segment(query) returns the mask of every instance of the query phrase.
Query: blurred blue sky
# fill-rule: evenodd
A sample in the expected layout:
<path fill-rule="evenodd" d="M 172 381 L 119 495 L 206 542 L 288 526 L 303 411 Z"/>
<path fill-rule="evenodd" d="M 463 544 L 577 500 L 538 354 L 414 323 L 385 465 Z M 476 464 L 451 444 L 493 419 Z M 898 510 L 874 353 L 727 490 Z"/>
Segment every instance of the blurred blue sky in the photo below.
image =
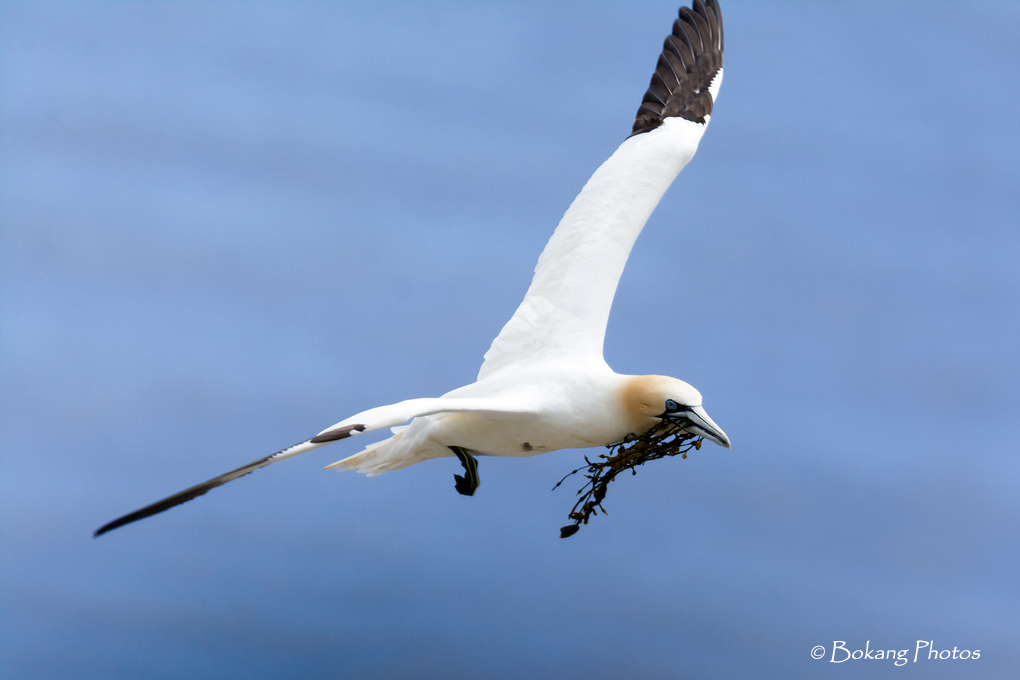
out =
<path fill-rule="evenodd" d="M 260 472 L 184 506 L 93 542 L 91 530 L 125 512 L 276 450 L 366 407 L 443 392 L 473 380 L 489 342 L 517 307 L 546 238 L 589 175 L 625 138 L 676 10 L 675 2 L 617 3 L 3 3 L 0 41 L 0 253 L 2 593 L 0 641 L 4 678 L 573 678 L 1016 677 L 1020 623 L 1020 433 L 1020 125 L 1020 5 L 1013 3 L 724 3 L 727 77 L 697 156 L 661 203 L 636 247 L 619 288 L 606 343 L 607 360 L 618 372 L 676 374 L 698 387 L 735 446 L 652 464 L 614 486 L 604 516 L 567 541 L 556 538 L 572 502 L 572 488 L 548 489 L 584 455 L 572 450 L 529 459 L 481 460 L 482 487 L 474 499 L 453 492 L 451 458 L 370 479 L 318 470 L 357 449 L 342 443 Z M 815 644 L 913 649 L 917 639 L 983 652 L 979 661 L 828 663 L 808 656 Z"/>

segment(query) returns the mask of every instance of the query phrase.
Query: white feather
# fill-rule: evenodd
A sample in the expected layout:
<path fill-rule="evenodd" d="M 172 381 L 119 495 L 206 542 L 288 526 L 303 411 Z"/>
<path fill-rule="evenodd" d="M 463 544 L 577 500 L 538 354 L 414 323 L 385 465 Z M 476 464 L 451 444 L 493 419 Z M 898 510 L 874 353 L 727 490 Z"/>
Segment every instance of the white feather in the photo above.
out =
<path fill-rule="evenodd" d="M 539 259 L 532 283 L 521 305 L 491 345 L 479 373 L 478 380 L 508 368 L 567 358 L 573 360 L 601 361 L 605 331 L 617 285 L 635 240 L 670 184 L 695 153 L 706 126 L 679 118 L 668 118 L 657 129 L 628 138 L 592 176 L 566 212 Z"/>

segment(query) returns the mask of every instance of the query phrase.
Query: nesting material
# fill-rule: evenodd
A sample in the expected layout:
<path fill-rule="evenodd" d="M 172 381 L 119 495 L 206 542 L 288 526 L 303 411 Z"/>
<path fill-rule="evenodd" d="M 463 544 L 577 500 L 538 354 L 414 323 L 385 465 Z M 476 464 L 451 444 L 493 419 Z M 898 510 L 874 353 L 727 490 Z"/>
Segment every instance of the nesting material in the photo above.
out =
<path fill-rule="evenodd" d="M 664 420 L 643 435 L 632 435 L 623 441 L 608 446 L 610 453 L 600 455 L 595 463 L 586 458 L 587 470 L 585 476 L 588 481 L 576 494 L 580 496 L 568 516 L 573 523 L 560 528 L 560 538 L 566 538 L 578 532 L 582 524 L 587 524 L 590 516 L 597 515 L 599 510 L 608 515 L 603 505 L 609 484 L 620 474 L 629 470 L 635 475 L 638 467 L 648 462 L 666 457 L 680 456 L 685 459 L 691 449 L 700 449 L 703 439 L 699 436 L 682 431 L 678 425 Z M 569 477 L 585 468 L 581 467 L 569 473 L 554 486 L 554 491 Z"/>

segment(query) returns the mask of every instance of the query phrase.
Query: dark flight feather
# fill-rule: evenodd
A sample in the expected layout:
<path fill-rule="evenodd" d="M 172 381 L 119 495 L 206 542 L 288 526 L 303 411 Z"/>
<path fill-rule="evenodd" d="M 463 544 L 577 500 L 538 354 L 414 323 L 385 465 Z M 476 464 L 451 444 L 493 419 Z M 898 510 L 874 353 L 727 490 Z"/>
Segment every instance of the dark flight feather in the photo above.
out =
<path fill-rule="evenodd" d="M 97 537 L 122 526 L 154 515 L 203 495 L 212 489 L 251 473 L 274 462 L 282 455 L 303 444 L 330 442 L 350 437 L 353 431 L 363 431 L 366 426 L 358 424 L 334 429 L 298 444 L 279 451 L 236 469 L 163 499 L 105 524 L 94 532 L 93 537 Z"/>
<path fill-rule="evenodd" d="M 661 125 L 666 118 L 677 117 L 703 124 L 712 111 L 713 101 L 708 88 L 723 65 L 723 23 L 717 0 L 694 0 L 692 8 L 681 7 L 671 35 L 666 38 L 649 86 L 636 115 L 631 136 L 650 131 Z"/>

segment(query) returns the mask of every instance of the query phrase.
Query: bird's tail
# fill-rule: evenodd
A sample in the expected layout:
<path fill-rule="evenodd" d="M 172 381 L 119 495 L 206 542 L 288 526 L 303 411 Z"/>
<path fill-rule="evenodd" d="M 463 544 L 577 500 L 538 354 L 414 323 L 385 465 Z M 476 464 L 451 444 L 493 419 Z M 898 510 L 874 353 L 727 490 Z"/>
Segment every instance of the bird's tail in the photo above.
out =
<path fill-rule="evenodd" d="M 396 449 L 402 448 L 402 432 L 397 432 L 394 436 L 368 446 L 360 452 L 328 465 L 323 469 L 354 470 L 364 473 L 369 476 L 374 476 L 391 470 L 395 470 L 410 464 L 410 462 L 401 460 Z M 406 428 L 392 428 L 396 430 L 402 430 Z"/>
<path fill-rule="evenodd" d="M 452 452 L 448 449 L 428 441 L 419 420 L 411 425 L 392 428 L 394 435 L 388 439 L 369 445 L 360 452 L 329 465 L 323 469 L 355 470 L 371 477 L 390 471 L 401 469 L 431 458 L 453 456 Z"/>

